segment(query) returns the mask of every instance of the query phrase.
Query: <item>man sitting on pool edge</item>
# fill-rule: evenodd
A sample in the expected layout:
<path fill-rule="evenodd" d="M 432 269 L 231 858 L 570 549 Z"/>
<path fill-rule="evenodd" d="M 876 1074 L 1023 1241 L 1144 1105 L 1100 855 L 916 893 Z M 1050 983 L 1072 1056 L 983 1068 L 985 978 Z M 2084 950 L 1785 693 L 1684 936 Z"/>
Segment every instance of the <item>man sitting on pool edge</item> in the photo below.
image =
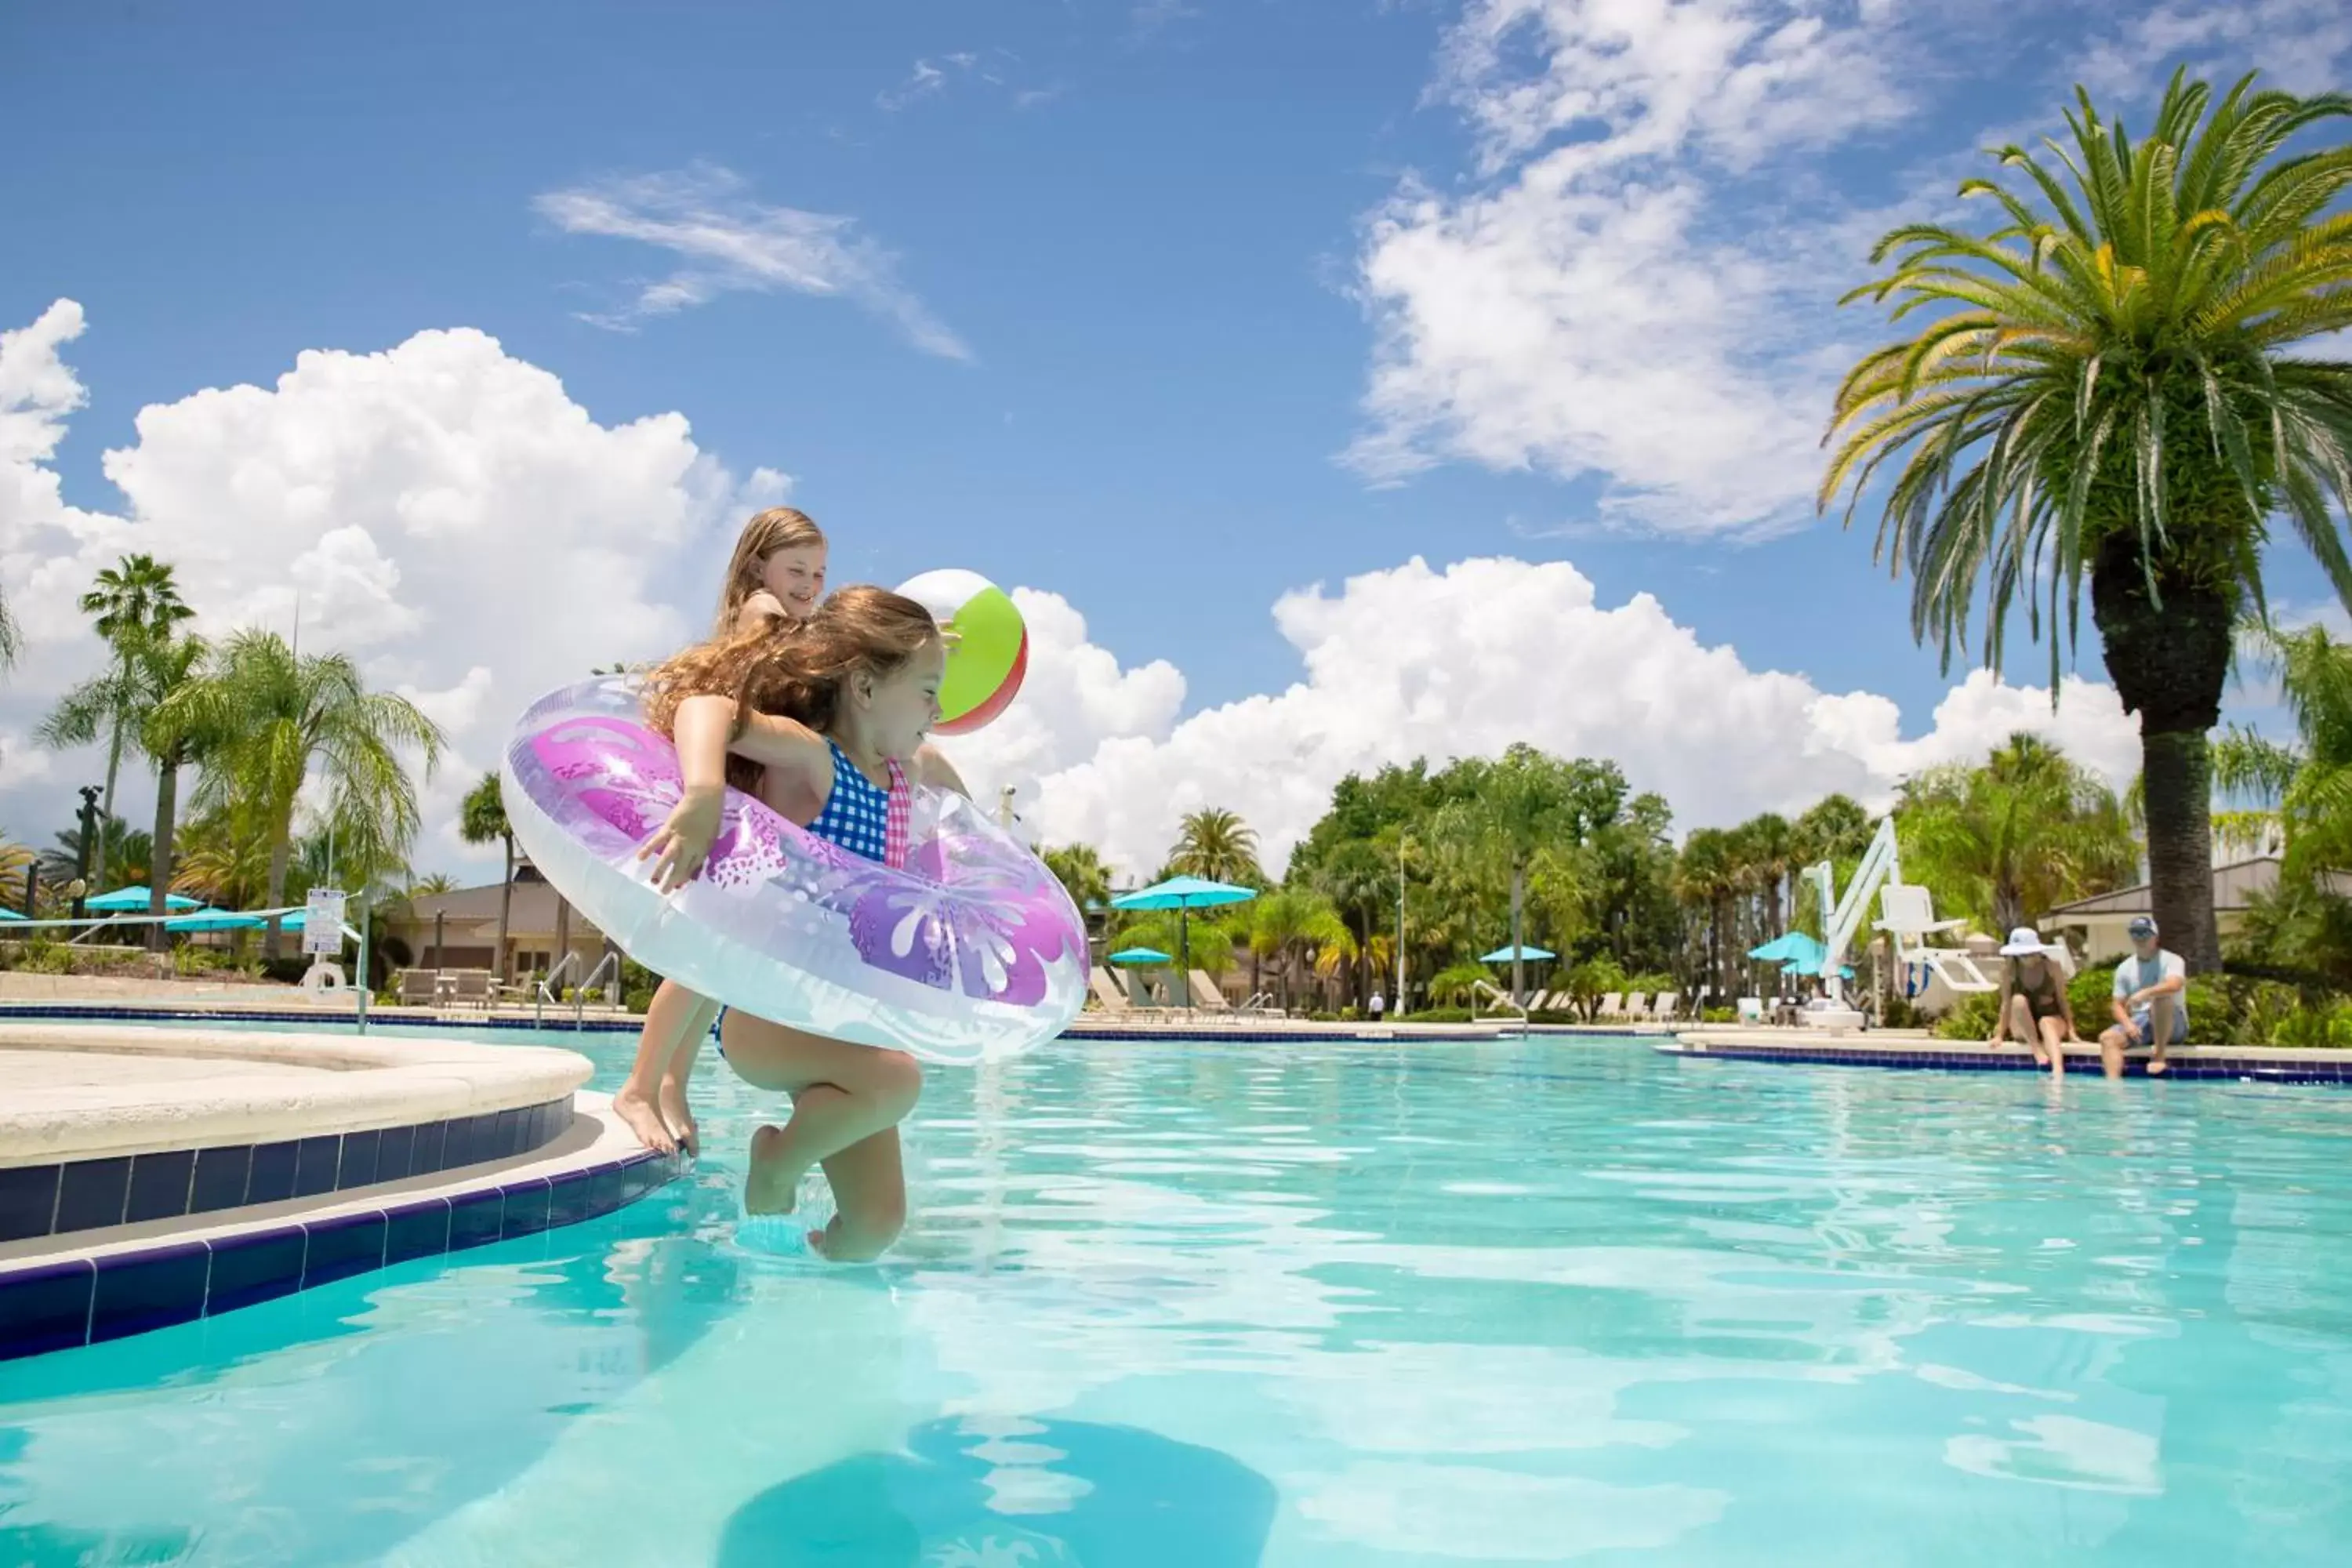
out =
<path fill-rule="evenodd" d="M 2166 1047 L 2186 1043 L 2188 1024 L 2185 998 L 2187 973 L 2183 958 L 2160 947 L 2158 928 L 2152 917 L 2134 917 L 2127 929 L 2135 952 L 2117 965 L 2111 1005 L 2116 1023 L 2102 1033 L 2100 1040 L 2104 1068 L 2110 1079 L 2122 1077 L 2126 1050 L 2141 1047 L 2150 1049 L 2147 1075 L 2161 1076 L 2167 1069 Z"/>

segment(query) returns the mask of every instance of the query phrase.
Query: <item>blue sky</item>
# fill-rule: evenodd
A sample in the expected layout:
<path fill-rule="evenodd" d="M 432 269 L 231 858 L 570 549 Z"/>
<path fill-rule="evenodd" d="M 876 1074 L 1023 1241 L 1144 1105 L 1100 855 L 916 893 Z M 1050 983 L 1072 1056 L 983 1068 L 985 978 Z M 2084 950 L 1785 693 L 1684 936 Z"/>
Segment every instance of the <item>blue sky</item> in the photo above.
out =
<path fill-rule="evenodd" d="M 2333 7 L 2297 0 L 2236 5 L 1956 5 L 1926 19 L 1886 5 L 1766 0 L 1111 4 L 415 4 L 397 8 L 92 3 L 0 12 L 0 87 L 42 148 L 0 170 L 0 330 L 28 328 L 62 299 L 79 313 L 45 349 L 82 390 L 39 405 L 61 503 L 104 521 L 0 514 L 7 589 L 21 612 L 121 545 L 212 552 L 216 620 L 270 617 L 262 578 L 312 584 L 324 627 L 450 720 L 459 772 L 487 767 L 546 649 L 604 629 L 615 657 L 651 657 L 701 616 L 734 523 L 759 500 L 787 493 L 834 533 L 835 580 L 896 580 L 950 563 L 1053 597 L 1034 713 L 971 747 L 1062 837 L 1087 837 L 1144 858 L 1182 789 L 1254 811 L 1280 839 L 1339 771 L 1419 750 L 1492 750 L 1517 726 L 1560 749 L 1616 752 L 1695 821 L 1887 784 L 1906 766 L 1980 745 L 2034 702 L 1988 690 L 1938 721 L 1952 683 L 1908 637 L 1906 593 L 1808 503 L 1826 377 L 1878 324 L 1830 305 L 1887 222 L 1942 206 L 1981 142 L 2048 123 L 2078 76 L 2139 115 L 2173 59 L 2330 86 L 2351 42 Z M 499 400 L 425 391 L 523 368 L 561 380 L 548 430 L 684 416 L 665 439 L 704 468 L 652 497 L 642 539 L 620 521 L 591 536 L 487 469 L 530 473 L 569 437 L 500 420 Z M 87 665 L 61 617 L 32 616 L 32 652 L 0 709 L 0 823 L 42 841 L 80 763 L 33 755 L 20 737 L 47 699 Z M 377 357 L 449 328 L 497 340 L 436 368 L 395 359 L 376 391 L 330 388 L 226 417 L 201 388 L 276 389 L 306 353 Z M 1383 616 L 1450 619 L 1416 656 L 1463 666 L 1420 715 L 1390 713 L 1349 682 L 1406 680 L 1381 662 Z M 467 551 L 519 609 L 495 626 L 432 586 Z M 2128 764 L 2127 726 L 2090 695 L 2060 725 L 2103 763 Z M 1821 768 L 1719 764 L 1750 746 L 1828 754 Z M 1528 591 L 1508 650 L 1481 606 Z M 1475 585 L 1444 569 L 1487 556 L 1528 567 Z M 109 449 L 150 453 L 126 489 L 101 467 Z M 293 501 L 320 445 L 353 456 Z M 1255 759 L 1229 782 L 1187 761 L 1210 751 Z M 2279 592 L 2315 601 L 2316 576 L 2287 557 Z M 534 563 L 577 552 L 610 573 L 573 579 Z M 1591 687 L 1622 671 L 1630 690 L 1586 711 Z M 627 491 L 588 456 L 583 493 Z M 453 507 L 478 537 L 415 524 Z M 2009 672 L 2036 688 L 2047 666 L 2031 650 Z M 437 824 L 419 861 L 457 863 Z M 1286 624 L 1276 599 L 1322 583 Z M 1396 576 L 1418 555 L 1440 585 Z"/>

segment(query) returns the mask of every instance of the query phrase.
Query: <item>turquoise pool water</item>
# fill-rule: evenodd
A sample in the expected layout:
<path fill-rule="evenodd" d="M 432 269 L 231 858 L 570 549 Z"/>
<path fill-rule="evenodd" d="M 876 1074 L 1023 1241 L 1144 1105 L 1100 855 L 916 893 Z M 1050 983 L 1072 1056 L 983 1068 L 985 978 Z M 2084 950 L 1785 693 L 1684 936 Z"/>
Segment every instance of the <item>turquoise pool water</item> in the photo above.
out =
<path fill-rule="evenodd" d="M 0 1563 L 805 1564 L 967 1568 L 1318 1568 L 1529 1563 L 1830 1565 L 2342 1563 L 2352 1538 L 2352 1092 L 1680 1061 L 1629 1041 L 1474 1044 L 1068 1042 L 1000 1068 L 935 1072 L 908 1132 L 918 1214 L 898 1255 L 880 1268 L 846 1271 L 749 1252 L 733 1239 L 744 1140 L 765 1107 L 709 1057 L 699 1085 L 709 1151 L 693 1181 L 604 1219 L 98 1348 L 0 1366 Z M 541 1038 L 585 1049 L 610 1088 L 631 1041 L 557 1031 Z"/>

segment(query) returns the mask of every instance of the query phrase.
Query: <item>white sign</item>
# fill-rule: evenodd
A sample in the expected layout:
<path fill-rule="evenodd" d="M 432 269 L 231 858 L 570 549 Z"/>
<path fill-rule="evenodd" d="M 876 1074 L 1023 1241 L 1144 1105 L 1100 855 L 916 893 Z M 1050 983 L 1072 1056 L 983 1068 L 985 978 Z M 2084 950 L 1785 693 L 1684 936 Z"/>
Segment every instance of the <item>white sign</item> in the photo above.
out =
<path fill-rule="evenodd" d="M 306 954 L 339 954 L 341 948 L 346 898 L 341 890 L 313 889 L 308 896 L 302 949 Z"/>

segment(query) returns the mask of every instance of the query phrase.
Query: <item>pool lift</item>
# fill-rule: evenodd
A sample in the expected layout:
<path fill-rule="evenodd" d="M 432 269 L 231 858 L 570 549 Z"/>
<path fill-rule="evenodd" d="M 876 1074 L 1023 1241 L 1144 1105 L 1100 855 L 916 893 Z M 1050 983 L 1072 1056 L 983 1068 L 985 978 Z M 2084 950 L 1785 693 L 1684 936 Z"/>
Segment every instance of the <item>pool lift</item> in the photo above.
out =
<path fill-rule="evenodd" d="M 1827 860 L 1806 868 L 1799 876 L 1816 886 L 1825 915 L 1825 952 L 1819 968 L 1826 992 L 1825 1005 L 1808 1009 L 1807 1022 L 1838 1034 L 1861 1027 L 1864 1016 L 1846 1001 L 1843 978 L 1848 952 L 1874 896 L 1879 899 L 1883 917 L 1871 928 L 1886 933 L 1897 966 L 1921 965 L 1958 995 L 1998 990 L 1965 949 L 1928 945 L 1927 937 L 1967 926 L 1965 919 L 1936 920 L 1927 889 L 1901 881 L 1895 820 L 1891 816 L 1882 819 L 1842 898 L 1835 893 L 1833 867 Z"/>

